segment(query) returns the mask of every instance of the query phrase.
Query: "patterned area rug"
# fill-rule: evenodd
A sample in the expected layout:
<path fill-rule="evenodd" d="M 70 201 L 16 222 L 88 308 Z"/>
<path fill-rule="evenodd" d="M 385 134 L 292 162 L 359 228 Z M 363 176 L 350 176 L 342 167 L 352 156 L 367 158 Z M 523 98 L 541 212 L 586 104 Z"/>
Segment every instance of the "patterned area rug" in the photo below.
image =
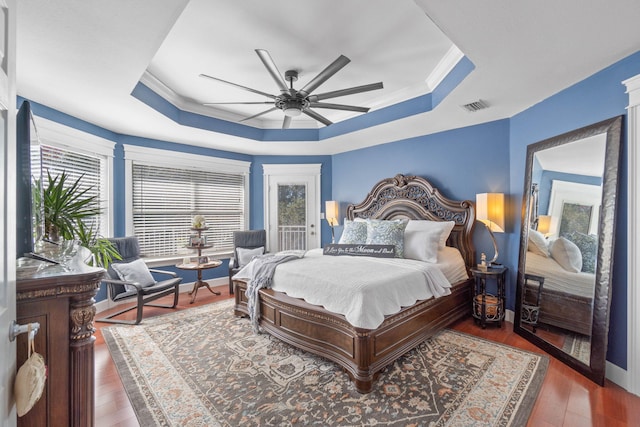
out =
<path fill-rule="evenodd" d="M 266 334 L 253 335 L 248 319 L 233 316 L 233 301 L 229 300 L 144 320 L 139 326 L 117 326 L 101 329 L 141 426 L 287 426 L 291 425 L 350 426 L 525 426 L 549 363 L 545 356 L 531 353 L 450 330 L 445 330 L 402 357 L 380 375 L 371 393 L 362 395 L 357 392 L 345 373 L 334 363 L 296 349 Z"/>

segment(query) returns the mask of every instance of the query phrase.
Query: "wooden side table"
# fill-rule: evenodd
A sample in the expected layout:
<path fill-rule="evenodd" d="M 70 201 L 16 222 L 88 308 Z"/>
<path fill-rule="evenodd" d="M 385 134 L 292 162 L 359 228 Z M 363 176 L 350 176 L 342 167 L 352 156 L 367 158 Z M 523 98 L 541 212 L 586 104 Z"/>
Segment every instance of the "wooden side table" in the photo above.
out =
<path fill-rule="evenodd" d="M 485 271 L 474 269 L 470 269 L 474 278 L 473 301 L 473 315 L 477 323 L 480 323 L 483 329 L 485 328 L 487 323 L 496 323 L 500 328 L 505 316 L 504 306 L 505 300 L 505 290 L 506 274 L 508 270 L 506 267 L 490 267 Z M 487 281 L 495 282 L 496 286 L 496 296 L 487 292 Z"/>
<path fill-rule="evenodd" d="M 521 311 L 521 321 L 522 323 L 531 325 L 534 334 L 536 333 L 539 319 L 541 300 L 541 296 L 544 285 L 544 277 L 530 274 L 525 274 L 525 282 L 522 290 Z"/>
<path fill-rule="evenodd" d="M 209 291 L 215 295 L 220 295 L 220 292 L 214 291 L 207 282 L 202 281 L 202 271 L 208 269 L 215 268 L 221 265 L 222 261 L 214 259 L 202 264 L 186 264 L 182 263 L 176 265 L 176 268 L 187 270 L 197 270 L 197 279 L 194 283 L 193 289 L 189 293 L 189 295 L 192 295 L 190 303 L 193 304 L 196 298 L 197 292 L 200 287 L 206 287 Z"/>

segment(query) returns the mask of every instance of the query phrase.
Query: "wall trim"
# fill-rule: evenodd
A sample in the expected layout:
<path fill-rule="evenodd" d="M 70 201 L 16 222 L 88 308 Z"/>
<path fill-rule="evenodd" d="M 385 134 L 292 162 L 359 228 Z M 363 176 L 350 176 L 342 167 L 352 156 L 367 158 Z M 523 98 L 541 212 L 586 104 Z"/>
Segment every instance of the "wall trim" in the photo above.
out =
<path fill-rule="evenodd" d="M 638 310 L 640 306 L 640 268 L 637 263 L 640 256 L 640 242 L 637 237 L 640 232 L 640 201 L 637 197 L 640 191 L 640 145 L 640 74 L 622 82 L 626 86 L 629 97 L 629 102 L 627 120 L 628 175 L 628 197 L 627 248 L 627 317 L 628 321 L 627 330 L 627 358 L 626 383 L 618 383 L 633 394 L 640 396 L 640 339 L 639 335 L 640 329 L 640 314 Z"/>

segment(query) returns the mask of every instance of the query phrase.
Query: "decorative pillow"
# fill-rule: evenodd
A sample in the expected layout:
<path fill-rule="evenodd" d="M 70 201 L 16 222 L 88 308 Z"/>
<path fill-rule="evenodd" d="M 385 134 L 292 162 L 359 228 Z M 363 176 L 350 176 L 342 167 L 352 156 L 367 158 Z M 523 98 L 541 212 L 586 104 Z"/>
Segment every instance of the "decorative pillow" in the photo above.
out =
<path fill-rule="evenodd" d="M 596 235 L 588 235 L 575 231 L 566 235 L 565 237 L 577 245 L 582 255 L 582 272 L 595 273 L 598 242 Z"/>
<path fill-rule="evenodd" d="M 358 221 L 344 220 L 344 228 L 341 236 L 338 243 L 341 244 L 365 244 L 367 237 L 367 222 L 362 220 Z"/>
<path fill-rule="evenodd" d="M 551 243 L 550 248 L 550 256 L 559 263 L 565 270 L 576 273 L 580 272 L 582 268 L 582 256 L 577 245 L 563 237 L 561 237 Z"/>
<path fill-rule="evenodd" d="M 410 231 L 405 228 L 404 237 L 404 257 L 406 258 L 433 263 L 438 261 L 439 242 L 442 233 L 441 230 L 435 229 L 430 230 Z"/>
<path fill-rule="evenodd" d="M 404 256 L 404 232 L 407 225 L 407 221 L 397 220 L 369 220 L 367 223 L 367 237 L 366 244 L 374 244 L 395 245 L 396 249 L 396 257 L 403 258 Z"/>
<path fill-rule="evenodd" d="M 141 258 L 128 263 L 113 263 L 111 266 L 118 276 L 120 280 L 128 282 L 136 282 L 145 287 L 153 285 L 156 283 L 145 262 Z M 134 286 L 129 285 L 125 285 L 125 287 L 128 291 L 132 291 L 136 289 Z"/>
<path fill-rule="evenodd" d="M 443 249 L 446 245 L 446 242 L 455 224 L 455 221 L 441 221 L 419 220 L 409 220 L 406 228 L 405 232 L 421 231 L 440 230 L 440 235 L 438 241 L 438 245 L 439 249 Z"/>
<path fill-rule="evenodd" d="M 242 267 L 249 263 L 254 257 L 259 256 L 264 254 L 264 247 L 261 247 L 255 248 L 245 248 L 237 247 L 236 250 L 238 257 L 238 263 L 240 267 Z"/>
<path fill-rule="evenodd" d="M 546 239 L 543 234 L 538 231 L 533 229 L 529 229 L 528 246 L 528 250 L 532 252 L 545 257 L 549 257 L 549 252 L 548 243 Z"/>

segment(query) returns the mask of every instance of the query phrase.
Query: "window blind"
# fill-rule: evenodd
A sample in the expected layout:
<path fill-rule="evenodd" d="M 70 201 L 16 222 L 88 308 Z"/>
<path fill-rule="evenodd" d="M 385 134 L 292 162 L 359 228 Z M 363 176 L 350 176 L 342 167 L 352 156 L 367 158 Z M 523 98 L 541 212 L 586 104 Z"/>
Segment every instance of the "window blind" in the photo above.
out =
<path fill-rule="evenodd" d="M 106 167 L 106 158 L 98 156 L 93 156 L 51 146 L 40 145 L 40 159 L 42 170 L 42 181 L 45 186 L 48 181 L 47 173 L 53 178 L 60 176 L 64 171 L 68 176 L 66 182 L 69 186 L 82 177 L 79 186 L 81 190 L 87 190 L 86 197 L 96 196 L 97 200 L 97 204 L 103 209 L 103 213 L 92 219 L 84 220 L 85 224 L 89 227 L 93 227 L 97 235 L 101 235 L 106 223 L 107 207 L 105 202 L 106 198 L 103 192 L 106 184 L 103 180 L 104 173 L 103 172 Z M 32 164 L 32 171 L 38 170 Z"/>
<path fill-rule="evenodd" d="M 190 230 L 193 216 L 199 214 L 205 217 L 208 230 L 202 233 L 207 239 L 207 244 L 213 245 L 212 252 L 231 251 L 233 247 L 233 231 L 244 230 L 244 175 L 194 169 L 161 167 L 134 162 L 132 166 L 133 188 L 133 222 L 134 232 L 140 243 L 141 255 L 148 257 L 158 257 L 175 255 L 183 251 L 188 242 L 189 236 L 195 233 Z"/>

